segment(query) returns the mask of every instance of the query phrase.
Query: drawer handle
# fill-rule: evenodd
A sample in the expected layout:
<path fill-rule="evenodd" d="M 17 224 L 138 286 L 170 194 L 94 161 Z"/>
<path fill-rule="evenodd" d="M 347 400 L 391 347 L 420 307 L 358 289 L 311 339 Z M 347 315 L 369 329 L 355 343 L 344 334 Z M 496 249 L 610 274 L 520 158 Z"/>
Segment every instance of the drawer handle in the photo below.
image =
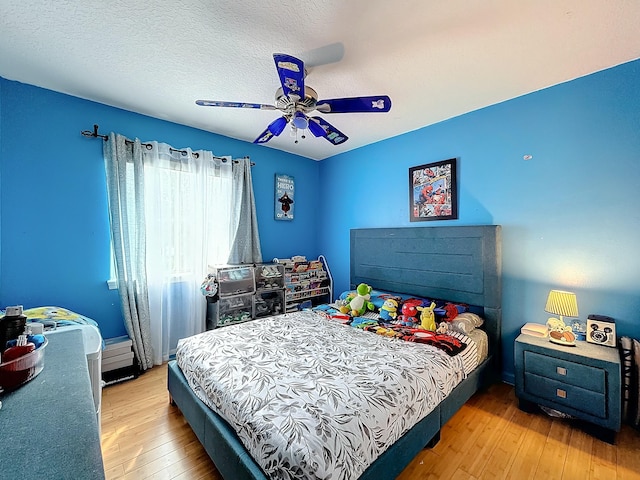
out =
<path fill-rule="evenodd" d="M 556 392 L 557 397 L 561 398 L 566 399 L 567 395 L 565 390 L 559 389 L 557 389 Z"/>
<path fill-rule="evenodd" d="M 557 367 L 556 370 L 557 374 L 564 376 L 566 376 L 567 372 L 566 368 L 561 367 Z"/>

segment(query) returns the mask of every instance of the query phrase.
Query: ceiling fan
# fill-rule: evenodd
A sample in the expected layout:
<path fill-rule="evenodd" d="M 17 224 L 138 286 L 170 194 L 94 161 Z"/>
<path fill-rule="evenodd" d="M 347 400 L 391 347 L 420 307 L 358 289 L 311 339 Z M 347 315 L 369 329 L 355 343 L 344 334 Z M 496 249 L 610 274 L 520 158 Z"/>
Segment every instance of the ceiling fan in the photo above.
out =
<path fill-rule="evenodd" d="M 323 137 L 333 144 L 338 145 L 348 140 L 347 136 L 319 116 L 307 116 L 314 110 L 324 114 L 343 113 L 355 113 L 388 112 L 391 107 L 391 100 L 387 95 L 342 98 L 323 100 L 318 100 L 318 95 L 315 90 L 305 85 L 306 71 L 302 60 L 287 54 L 273 54 L 281 85 L 275 92 L 275 105 L 207 100 L 197 100 L 196 104 L 202 106 L 244 108 L 267 110 L 279 110 L 284 114 L 270 123 L 267 127 L 253 143 L 265 143 L 275 136 L 279 136 L 289 123 L 297 139 L 297 131 L 302 130 L 304 139 L 304 130 L 308 129 L 315 137 Z"/>

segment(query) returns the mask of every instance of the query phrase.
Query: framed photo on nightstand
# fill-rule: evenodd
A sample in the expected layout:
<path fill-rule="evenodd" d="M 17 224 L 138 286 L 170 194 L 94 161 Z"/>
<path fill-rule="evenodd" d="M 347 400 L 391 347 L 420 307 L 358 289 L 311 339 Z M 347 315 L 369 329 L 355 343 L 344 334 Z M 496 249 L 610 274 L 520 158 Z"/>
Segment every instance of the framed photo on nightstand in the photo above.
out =
<path fill-rule="evenodd" d="M 587 321 L 587 325 L 586 340 L 591 343 L 603 345 L 611 347 L 616 347 L 617 345 L 616 341 L 615 322 L 613 318 L 601 315 L 592 315 L 594 314 L 588 316 Z"/>

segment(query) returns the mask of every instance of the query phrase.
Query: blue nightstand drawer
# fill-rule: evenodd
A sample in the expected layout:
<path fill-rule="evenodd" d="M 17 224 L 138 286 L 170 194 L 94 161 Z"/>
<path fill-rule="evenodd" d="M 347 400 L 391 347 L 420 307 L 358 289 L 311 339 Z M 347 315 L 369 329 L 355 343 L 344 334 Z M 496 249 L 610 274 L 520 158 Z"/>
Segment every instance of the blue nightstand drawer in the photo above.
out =
<path fill-rule="evenodd" d="M 536 410 L 536 405 L 546 406 L 592 424 L 598 437 L 610 443 L 615 443 L 615 432 L 620 431 L 621 419 L 621 369 L 619 350 L 579 341 L 574 348 L 552 343 L 546 338 L 521 334 L 515 340 L 515 388 L 521 410 L 532 413 Z"/>
<path fill-rule="evenodd" d="M 525 384 L 524 387 L 526 392 L 542 399 L 550 400 L 555 403 L 569 407 L 599 418 L 607 419 L 606 400 L 604 393 L 599 393 L 562 382 L 553 380 L 534 374 L 526 372 L 524 380 Z"/>
<path fill-rule="evenodd" d="M 563 384 L 575 386 L 603 394 L 606 393 L 605 371 L 599 368 L 589 366 L 529 351 L 524 351 L 524 362 L 525 372 L 534 374 L 554 380 Z"/>

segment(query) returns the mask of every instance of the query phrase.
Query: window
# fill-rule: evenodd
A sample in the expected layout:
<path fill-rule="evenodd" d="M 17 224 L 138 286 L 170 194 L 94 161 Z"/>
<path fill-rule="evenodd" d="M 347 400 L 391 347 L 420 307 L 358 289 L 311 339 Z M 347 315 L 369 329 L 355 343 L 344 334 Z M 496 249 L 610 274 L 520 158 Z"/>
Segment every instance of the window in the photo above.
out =
<path fill-rule="evenodd" d="M 231 244 L 230 224 L 231 198 L 231 166 L 222 169 L 219 161 L 209 160 L 197 164 L 172 157 L 169 161 L 147 162 L 144 168 L 144 209 L 146 232 L 139 231 L 134 214 L 128 215 L 127 227 L 132 232 L 145 236 L 147 253 L 147 269 L 160 274 L 167 280 L 177 281 L 187 278 L 201 277 L 207 266 L 226 262 Z M 133 178 L 133 163 L 128 163 L 127 168 L 127 194 L 132 196 L 134 191 Z M 111 251 L 111 274 L 108 283 L 110 289 L 117 288 L 114 253 Z M 135 205 L 135 199 L 130 197 L 126 205 Z"/>

